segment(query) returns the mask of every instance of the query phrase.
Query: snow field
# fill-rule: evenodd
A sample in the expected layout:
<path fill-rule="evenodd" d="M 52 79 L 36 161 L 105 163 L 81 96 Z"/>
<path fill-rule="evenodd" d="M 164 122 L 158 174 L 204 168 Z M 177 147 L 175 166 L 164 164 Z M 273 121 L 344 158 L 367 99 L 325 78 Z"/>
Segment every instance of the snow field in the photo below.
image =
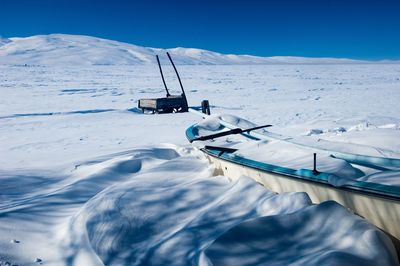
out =
<path fill-rule="evenodd" d="M 94 66 L 82 67 L 0 66 L 0 230 L 0 265 L 75 265 L 113 265 L 143 263 L 210 264 L 229 263 L 245 252 L 250 255 L 242 260 L 243 264 L 256 262 L 273 264 L 341 265 L 347 263 L 373 265 L 394 265 L 398 262 L 389 239 L 373 226 L 332 202 L 311 206 L 307 195 L 300 193 L 274 194 L 245 177 L 236 183 L 229 183 L 224 177 L 212 177 L 213 169 L 200 153 L 187 144 L 184 133 L 186 128 L 201 119 L 188 113 L 172 115 L 142 115 L 136 107 L 138 98 L 164 96 L 157 66 Z M 210 100 L 212 113 L 227 113 L 247 119 L 257 124 L 273 124 L 269 131 L 308 141 L 316 140 L 345 143 L 343 148 L 394 157 L 399 156 L 400 65 L 379 65 L 286 65 L 264 66 L 180 66 L 179 70 L 191 105 L 199 106 L 202 99 Z M 165 68 L 167 83 L 177 93 L 178 84 L 170 68 Z M 398 180 L 395 174 L 386 180 Z"/>

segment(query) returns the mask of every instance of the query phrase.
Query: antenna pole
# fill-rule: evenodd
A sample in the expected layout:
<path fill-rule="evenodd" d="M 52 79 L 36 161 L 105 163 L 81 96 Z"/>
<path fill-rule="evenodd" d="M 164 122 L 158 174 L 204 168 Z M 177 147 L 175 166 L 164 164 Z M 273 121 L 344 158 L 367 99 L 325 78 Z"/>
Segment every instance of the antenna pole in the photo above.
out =
<path fill-rule="evenodd" d="M 167 51 L 166 53 L 174 69 L 176 74 L 182 91 L 182 95 L 185 101 L 186 106 L 185 108 L 186 110 L 184 111 L 187 111 L 188 107 L 188 105 L 186 95 L 180 78 L 179 74 L 171 57 L 169 53 Z"/>
<path fill-rule="evenodd" d="M 162 69 L 158 55 L 156 55 L 156 57 L 158 64 L 160 72 L 164 86 L 167 93 L 167 97 L 171 96 L 170 95 L 170 94 L 167 87 L 164 77 L 162 70 Z"/>

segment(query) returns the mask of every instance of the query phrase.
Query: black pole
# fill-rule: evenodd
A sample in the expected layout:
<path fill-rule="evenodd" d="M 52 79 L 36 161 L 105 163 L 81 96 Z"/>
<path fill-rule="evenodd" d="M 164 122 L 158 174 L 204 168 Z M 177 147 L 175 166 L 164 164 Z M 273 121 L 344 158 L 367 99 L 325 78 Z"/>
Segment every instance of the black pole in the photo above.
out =
<path fill-rule="evenodd" d="M 201 102 L 202 112 L 203 113 L 209 115 L 210 115 L 210 109 L 209 102 L 208 100 L 204 100 Z"/>
<path fill-rule="evenodd" d="M 313 164 L 313 173 L 314 175 L 318 175 L 319 173 L 319 172 L 316 168 L 316 153 L 314 153 L 313 156 L 314 157 Z"/>
<path fill-rule="evenodd" d="M 202 141 L 206 140 L 213 139 L 220 137 L 229 135 L 238 134 L 250 132 L 254 130 L 260 129 L 262 128 L 269 127 L 272 125 L 262 125 L 264 126 L 259 126 L 247 129 L 235 128 L 230 130 L 217 133 L 209 135 L 203 136 L 198 137 L 190 140 L 191 143 L 195 141 Z"/>
<path fill-rule="evenodd" d="M 160 61 L 158 55 L 156 55 L 157 60 L 160 72 L 164 86 L 167 93 L 167 97 L 171 96 L 170 95 L 170 94 L 167 87 L 164 77 L 161 66 Z"/>
<path fill-rule="evenodd" d="M 187 111 L 188 107 L 188 104 L 185 92 L 180 78 L 179 74 L 171 57 L 169 53 L 167 52 L 166 52 L 169 59 L 174 69 L 176 74 L 182 91 L 182 95 L 184 99 L 186 107 L 185 105 L 185 109 L 187 109 L 182 111 Z"/>

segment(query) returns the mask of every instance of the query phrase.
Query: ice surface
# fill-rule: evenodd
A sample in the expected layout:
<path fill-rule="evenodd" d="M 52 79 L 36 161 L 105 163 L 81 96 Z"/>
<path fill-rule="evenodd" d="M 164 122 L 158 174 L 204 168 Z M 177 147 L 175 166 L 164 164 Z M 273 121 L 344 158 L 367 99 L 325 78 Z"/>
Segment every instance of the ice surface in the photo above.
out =
<path fill-rule="evenodd" d="M 310 207 L 307 195 L 296 193 L 276 195 L 244 177 L 236 183 L 229 183 L 222 177 L 212 177 L 212 169 L 202 155 L 188 145 L 184 133 L 186 128 L 201 119 L 189 113 L 169 115 L 142 115 L 136 107 L 138 98 L 165 96 L 156 66 L 4 66 L 0 67 L 0 264 L 37 265 L 34 261 L 38 257 L 43 264 L 56 265 L 74 264 L 78 265 L 154 263 L 175 261 L 179 264 L 202 264 L 237 259 L 236 249 L 249 252 L 243 263 L 256 259 L 265 264 L 289 264 L 292 260 L 309 265 L 355 263 L 387 265 L 397 264 L 392 245 L 376 228 L 335 204 L 327 203 Z M 225 113 L 224 118 L 231 122 L 239 122 L 244 127 L 254 125 L 236 117 L 242 117 L 256 124 L 274 124 L 268 131 L 307 141 L 318 141 L 324 145 L 340 145 L 344 149 L 359 151 L 378 156 L 399 157 L 400 93 L 400 66 L 396 64 L 358 65 L 281 65 L 259 66 L 183 66 L 179 68 L 191 105 L 198 107 L 202 99 L 210 100 L 212 113 Z M 226 249 L 220 248 L 226 239 L 243 232 L 253 237 L 256 230 L 264 233 L 241 242 L 231 241 Z M 166 80 L 175 94 L 179 87 L 171 68 L 165 68 Z M 397 172 L 387 176 L 369 176 L 391 183 L 398 179 Z M 302 150 L 297 150 L 298 159 L 286 163 L 302 165 L 310 162 L 301 161 Z M 312 129 L 320 129 L 322 134 L 306 136 Z M 353 166 L 339 162 L 341 169 L 353 170 Z M 228 137 L 231 142 L 242 142 L 242 137 Z M 258 249 L 260 241 L 269 249 Z M 263 251 L 270 251 L 268 258 L 261 256 Z M 293 223 L 285 223 L 289 214 Z M 287 252 L 282 252 L 282 246 L 287 244 Z M 319 255 L 311 256 L 310 249 Z M 284 234 L 289 228 L 293 234 Z"/>

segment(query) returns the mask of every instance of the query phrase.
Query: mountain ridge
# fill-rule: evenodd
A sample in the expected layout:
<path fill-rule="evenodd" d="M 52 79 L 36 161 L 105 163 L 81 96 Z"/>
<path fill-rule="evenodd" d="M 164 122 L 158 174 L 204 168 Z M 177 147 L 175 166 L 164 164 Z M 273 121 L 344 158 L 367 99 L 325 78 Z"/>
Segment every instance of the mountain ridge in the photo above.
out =
<path fill-rule="evenodd" d="M 224 54 L 203 49 L 178 47 L 165 49 L 159 48 L 145 47 L 96 37 L 80 35 L 56 34 L 38 35 L 27 37 L 0 38 L 0 65 L 117 65 L 146 65 L 155 63 L 155 54 L 161 55 L 168 51 L 172 56 L 175 63 L 179 65 L 258 65 L 281 64 L 349 64 L 372 63 L 398 63 L 395 61 L 368 61 L 340 58 L 313 58 L 307 57 L 285 56 L 262 57 L 258 56 L 246 55 Z M 163 64 L 167 63 L 166 59 L 161 58 Z"/>

